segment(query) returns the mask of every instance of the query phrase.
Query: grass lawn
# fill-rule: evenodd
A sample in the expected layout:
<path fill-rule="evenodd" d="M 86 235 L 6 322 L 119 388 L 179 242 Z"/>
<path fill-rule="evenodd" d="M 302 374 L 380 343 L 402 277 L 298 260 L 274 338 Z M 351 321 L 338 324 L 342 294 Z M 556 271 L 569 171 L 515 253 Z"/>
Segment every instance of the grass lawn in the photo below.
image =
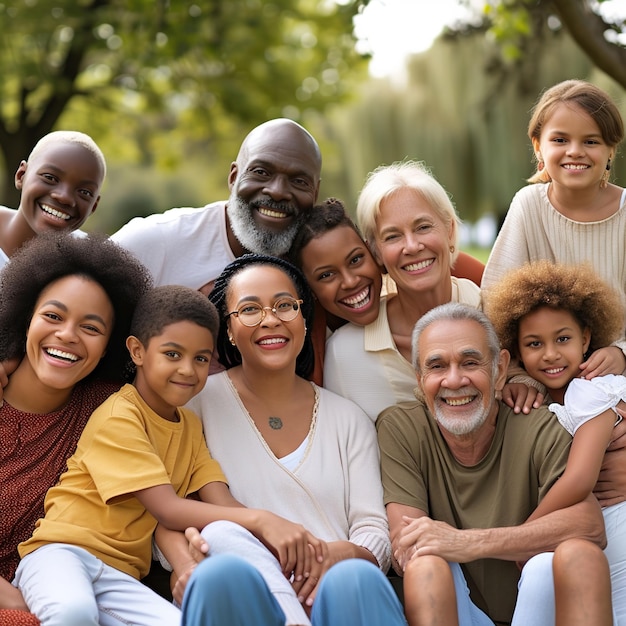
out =
<path fill-rule="evenodd" d="M 490 248 L 486 248 L 469 246 L 467 247 L 463 247 L 462 250 L 468 254 L 478 259 L 484 263 L 486 263 L 490 252 Z"/>

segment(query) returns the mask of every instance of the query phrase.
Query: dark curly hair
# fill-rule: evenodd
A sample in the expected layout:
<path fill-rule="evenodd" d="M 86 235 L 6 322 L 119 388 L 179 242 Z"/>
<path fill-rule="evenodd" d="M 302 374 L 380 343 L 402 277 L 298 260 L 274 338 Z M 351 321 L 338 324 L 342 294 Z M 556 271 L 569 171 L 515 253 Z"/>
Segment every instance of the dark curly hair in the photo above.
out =
<path fill-rule="evenodd" d="M 313 296 L 306 280 L 301 271 L 289 261 L 276 257 L 257 254 L 247 254 L 238 258 L 227 266 L 216 280 L 212 291 L 209 296 L 210 301 L 215 305 L 221 320 L 225 322 L 228 314 L 226 301 L 228 297 L 230 282 L 241 271 L 252 266 L 272 266 L 284 272 L 293 283 L 299 299 L 303 300 L 301 311 L 307 327 L 311 329 L 313 325 Z M 242 360 L 239 350 L 229 342 L 227 331 L 227 324 L 221 323 L 217 338 L 216 346 L 220 363 L 227 369 L 241 364 Z M 305 335 L 304 345 L 296 360 L 296 374 L 304 378 L 308 378 L 313 370 L 314 360 L 313 345 L 308 331 Z"/>
<path fill-rule="evenodd" d="M 151 338 L 160 334 L 166 326 L 177 322 L 190 321 L 210 331 L 215 339 L 219 328 L 219 318 L 216 308 L 202 293 L 191 288 L 177 285 L 165 285 L 153 288 L 143 295 L 136 306 L 130 329 L 130 334 L 135 336 L 145 347 L 149 342 Z"/>
<path fill-rule="evenodd" d="M 617 339 L 624 324 L 624 314 L 619 293 L 597 275 L 589 265 L 572 266 L 541 260 L 524 265 L 518 269 L 508 272 L 499 282 L 483 292 L 484 310 L 494 326 L 502 345 L 515 357 L 519 358 L 518 336 L 520 320 L 526 315 L 542 307 L 567 310 L 577 321 L 582 329 L 588 328 L 591 334 L 590 351 L 607 346 Z"/>
<path fill-rule="evenodd" d="M 90 376 L 113 381 L 124 381 L 124 369 L 129 359 L 125 343 L 130 328 L 130 324 L 138 299 L 152 286 L 152 280 L 148 271 L 133 255 L 102 235 L 92 235 L 80 237 L 65 233 L 44 233 L 29 241 L 12 256 L 10 262 L 0 274 L 0 361 L 23 356 L 25 352 L 25 340 L 36 302 L 43 290 L 52 283 L 64 277 L 74 275 L 83 276 L 99 284 L 108 295 L 114 309 L 114 325 L 106 353 Z"/>
<path fill-rule="evenodd" d="M 362 240 L 363 238 L 357 226 L 346 212 L 343 202 L 336 198 L 331 197 L 316 205 L 309 211 L 305 215 L 287 255 L 288 260 L 298 267 L 302 268 L 302 251 L 312 240 L 340 226 L 346 226 L 353 229 Z"/>

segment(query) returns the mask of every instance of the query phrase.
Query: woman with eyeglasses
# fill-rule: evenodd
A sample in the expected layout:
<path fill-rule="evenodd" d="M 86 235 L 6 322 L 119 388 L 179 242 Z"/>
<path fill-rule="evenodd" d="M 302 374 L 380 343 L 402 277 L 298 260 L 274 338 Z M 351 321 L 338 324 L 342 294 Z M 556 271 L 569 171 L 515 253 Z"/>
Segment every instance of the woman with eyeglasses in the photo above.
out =
<path fill-rule="evenodd" d="M 301 525 L 326 543 L 327 551 L 300 580 L 293 580 L 290 572 L 282 573 L 275 557 L 246 530 L 229 522 L 215 522 L 201 532 L 211 555 L 196 568 L 185 593 L 183 624 L 280 624 L 405 624 L 402 608 L 384 574 L 390 565 L 390 541 L 383 503 L 376 434 L 372 423 L 355 404 L 306 380 L 314 362 L 308 330 L 312 325 L 313 300 L 304 275 L 287 261 L 260 255 L 245 255 L 227 266 L 216 282 L 210 297 L 223 321 L 215 346 L 227 371 L 210 376 L 205 389 L 189 404 L 202 418 L 211 453 L 222 466 L 234 497 L 246 506 L 269 510 Z M 187 546 L 173 553 L 171 542 L 165 553 L 177 572 L 177 562 L 189 560 Z M 289 595 L 294 605 L 290 616 L 284 609 Z M 272 601 L 280 596 L 282 609 Z"/>

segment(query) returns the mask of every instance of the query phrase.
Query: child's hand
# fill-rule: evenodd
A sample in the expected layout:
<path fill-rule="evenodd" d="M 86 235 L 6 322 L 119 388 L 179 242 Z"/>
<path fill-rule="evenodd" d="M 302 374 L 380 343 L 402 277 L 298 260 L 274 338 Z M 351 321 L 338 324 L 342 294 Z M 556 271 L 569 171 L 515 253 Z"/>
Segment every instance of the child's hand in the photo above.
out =
<path fill-rule="evenodd" d="M 190 555 L 196 563 L 200 563 L 208 554 L 209 550 L 209 546 L 197 528 L 190 527 L 185 530 L 185 536 L 189 543 L 188 547 Z"/>
<path fill-rule="evenodd" d="M 280 562 L 283 573 L 289 579 L 293 573 L 295 582 L 307 577 L 310 574 L 313 562 L 322 563 L 328 553 L 326 542 L 320 540 L 302 526 L 291 522 L 266 511 L 260 511 L 261 518 L 257 536 L 270 548 Z"/>
<path fill-rule="evenodd" d="M 189 560 L 176 568 L 172 573 L 171 582 L 172 595 L 178 606 L 182 606 L 183 595 L 187 584 L 196 566 L 208 556 L 209 546 L 197 528 L 190 527 L 185 530 L 185 536 L 188 542 Z"/>
<path fill-rule="evenodd" d="M 522 413 L 527 414 L 534 408 L 538 408 L 542 405 L 544 398 L 544 394 L 540 393 L 536 388 L 522 383 L 516 383 L 510 382 L 506 383 L 502 391 L 502 399 L 505 404 L 512 408 L 516 414 Z"/>
<path fill-rule="evenodd" d="M 609 346 L 594 351 L 588 359 L 580 365 L 581 373 L 581 377 L 588 380 L 598 376 L 609 374 L 622 374 L 626 368 L 626 358 L 621 349 L 615 346 Z"/>
<path fill-rule="evenodd" d="M 172 596 L 178 607 L 182 607 L 183 598 L 186 586 L 194 570 L 198 564 L 195 560 L 190 560 L 186 567 L 172 572 L 170 584 L 172 591 Z"/>

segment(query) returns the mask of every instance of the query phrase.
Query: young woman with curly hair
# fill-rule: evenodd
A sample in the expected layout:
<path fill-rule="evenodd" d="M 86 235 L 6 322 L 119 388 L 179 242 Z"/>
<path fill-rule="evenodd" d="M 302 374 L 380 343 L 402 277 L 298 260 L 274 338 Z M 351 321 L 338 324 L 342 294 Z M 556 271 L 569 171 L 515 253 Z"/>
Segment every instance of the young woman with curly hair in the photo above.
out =
<path fill-rule="evenodd" d="M 505 348 L 518 358 L 528 374 L 545 385 L 552 401 L 549 407 L 573 438 L 566 469 L 529 519 L 534 519 L 558 509 L 573 505 L 588 496 L 595 487 L 607 447 L 613 437 L 613 428 L 621 419 L 626 406 L 626 376 L 609 374 L 588 379 L 583 376 L 581 367 L 590 352 L 608 345 L 619 336 L 622 326 L 623 315 L 619 293 L 603 280 L 588 266 L 571 266 L 542 261 L 537 261 L 510 272 L 489 290 L 485 308 Z M 605 552 L 610 566 L 613 605 L 616 625 L 626 625 L 626 529 L 621 520 L 626 511 L 626 500 L 603 508 L 608 545 Z"/>
<path fill-rule="evenodd" d="M 59 234 L 42 234 L 32 240 L 15 254 L 0 276 L 0 361 L 19 360 L 17 367 L 9 376 L 0 411 L 0 484 L 2 519 L 0 537 L 0 625 L 25 623 L 27 607 L 19 591 L 10 583 L 18 563 L 17 544 L 31 536 L 36 522 L 44 513 L 43 503 L 47 490 L 57 482 L 91 413 L 114 391 L 120 387 L 128 358 L 125 343 L 136 301 L 152 285 L 148 271 L 130 254 L 107 239 L 91 236 L 80 238 Z"/>

